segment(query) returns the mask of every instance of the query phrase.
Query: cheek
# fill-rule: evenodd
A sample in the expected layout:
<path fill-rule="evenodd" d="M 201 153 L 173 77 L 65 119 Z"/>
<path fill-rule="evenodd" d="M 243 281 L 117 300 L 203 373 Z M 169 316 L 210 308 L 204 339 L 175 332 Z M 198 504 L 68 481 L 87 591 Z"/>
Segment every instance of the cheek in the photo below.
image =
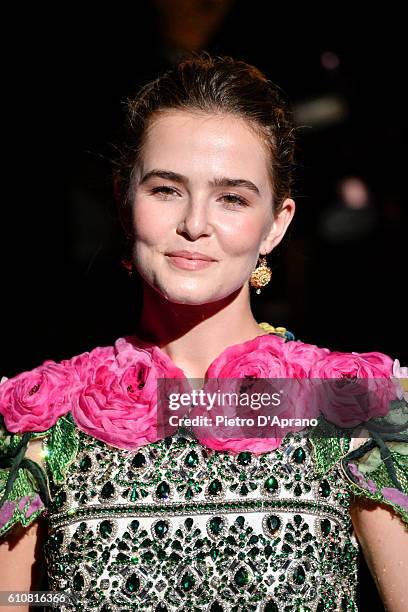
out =
<path fill-rule="evenodd" d="M 230 219 L 222 225 L 223 250 L 227 253 L 233 255 L 244 255 L 248 253 L 252 253 L 258 249 L 263 237 L 263 233 L 266 225 L 266 221 L 247 215 L 237 215 L 237 218 Z"/>
<path fill-rule="evenodd" d="M 152 211 L 151 203 L 141 199 L 135 202 L 132 215 L 135 237 L 136 241 L 141 241 L 150 244 L 155 244 L 161 241 L 161 238 L 167 234 L 170 228 L 171 223 L 166 214 L 163 214 L 163 210 L 159 215 L 157 212 Z"/>

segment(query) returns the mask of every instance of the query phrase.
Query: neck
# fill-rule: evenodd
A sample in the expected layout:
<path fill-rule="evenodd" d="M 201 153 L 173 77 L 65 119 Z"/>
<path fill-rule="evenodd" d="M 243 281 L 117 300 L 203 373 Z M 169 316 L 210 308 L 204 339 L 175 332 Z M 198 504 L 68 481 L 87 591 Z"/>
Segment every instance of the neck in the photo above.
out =
<path fill-rule="evenodd" d="M 210 363 L 224 350 L 229 346 L 244 342 L 265 333 L 258 325 L 250 309 L 249 287 L 245 285 L 229 296 L 219 301 L 201 305 L 190 305 L 173 303 L 167 300 L 144 282 L 142 312 L 136 335 L 142 340 L 159 346 L 186 375 L 193 378 L 203 378 Z"/>

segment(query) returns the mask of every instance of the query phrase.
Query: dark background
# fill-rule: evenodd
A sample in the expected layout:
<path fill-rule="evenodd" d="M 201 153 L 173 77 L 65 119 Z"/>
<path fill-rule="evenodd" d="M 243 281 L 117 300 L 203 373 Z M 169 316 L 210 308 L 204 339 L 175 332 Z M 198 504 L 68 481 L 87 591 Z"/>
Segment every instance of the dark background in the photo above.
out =
<path fill-rule="evenodd" d="M 121 267 L 121 235 L 112 193 L 109 143 L 114 140 L 123 117 L 123 101 L 177 59 L 182 48 L 203 48 L 214 53 L 231 55 L 255 64 L 286 91 L 296 110 L 329 96 L 341 103 L 342 115 L 332 120 L 306 120 L 299 129 L 295 194 L 297 213 L 285 245 L 272 255 L 273 281 L 253 302 L 256 319 L 287 327 L 301 340 L 343 351 L 382 351 L 408 364 L 404 289 L 406 265 L 406 174 L 404 129 L 406 116 L 404 19 L 395 2 L 357 13 L 354 5 L 339 4 L 300 9 L 293 4 L 239 1 L 161 1 L 81 7 L 66 3 L 53 8 L 16 6 L 3 22 L 4 45 L 3 94 L 3 155 L 5 172 L 1 221 L 2 274 L 0 374 L 10 377 L 47 359 L 61 360 L 133 331 L 138 311 L 138 287 Z M 366 227 L 359 212 L 347 210 L 338 200 L 337 183 L 345 176 L 358 176 L 370 189 L 369 223 Z M 324 220 L 341 210 L 335 233 L 326 234 Z M 375 592 L 372 582 L 364 582 L 363 601 Z"/>

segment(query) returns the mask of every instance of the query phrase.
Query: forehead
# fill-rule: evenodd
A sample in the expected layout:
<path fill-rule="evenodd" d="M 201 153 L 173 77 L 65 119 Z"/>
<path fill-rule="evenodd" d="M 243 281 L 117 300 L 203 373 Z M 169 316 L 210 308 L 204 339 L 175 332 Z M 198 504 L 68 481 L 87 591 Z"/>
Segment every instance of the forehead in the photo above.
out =
<path fill-rule="evenodd" d="M 143 170 L 148 171 L 154 167 L 163 168 L 189 175 L 193 178 L 202 175 L 206 178 L 222 174 L 226 176 L 237 176 L 257 182 L 262 189 L 268 189 L 269 156 L 265 146 L 261 139 L 244 119 L 230 115 L 206 115 L 182 111 L 168 111 L 154 118 L 148 129 L 142 155 Z"/>

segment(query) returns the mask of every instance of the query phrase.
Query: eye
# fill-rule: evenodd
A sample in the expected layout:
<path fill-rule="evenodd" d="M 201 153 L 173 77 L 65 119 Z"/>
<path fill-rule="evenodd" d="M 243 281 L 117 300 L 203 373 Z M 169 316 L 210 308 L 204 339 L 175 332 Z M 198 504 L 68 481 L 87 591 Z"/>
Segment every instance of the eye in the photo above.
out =
<path fill-rule="evenodd" d="M 226 203 L 231 205 L 232 206 L 228 206 L 232 208 L 239 207 L 245 207 L 249 206 L 245 199 L 240 196 L 233 194 L 225 194 L 220 197 L 228 202 Z"/>
<path fill-rule="evenodd" d="M 151 194 L 156 195 L 154 194 L 159 194 L 163 197 L 160 199 L 167 199 L 167 197 L 165 196 L 178 195 L 178 193 L 174 188 L 167 186 L 163 185 L 151 189 Z"/>

